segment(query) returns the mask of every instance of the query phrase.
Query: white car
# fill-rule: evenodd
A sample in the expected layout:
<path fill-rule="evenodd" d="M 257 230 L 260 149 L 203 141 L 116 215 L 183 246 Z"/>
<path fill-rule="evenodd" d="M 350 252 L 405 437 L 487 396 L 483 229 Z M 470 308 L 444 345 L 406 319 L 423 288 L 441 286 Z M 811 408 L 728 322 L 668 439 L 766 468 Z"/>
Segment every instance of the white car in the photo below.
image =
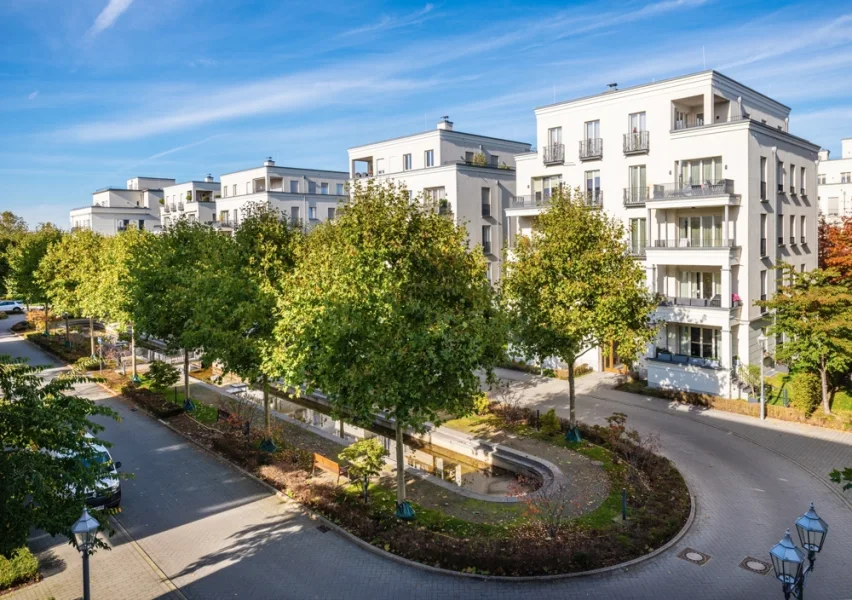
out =
<path fill-rule="evenodd" d="M 121 500 L 121 484 L 118 470 L 121 466 L 121 462 L 114 462 L 107 448 L 93 442 L 94 438 L 90 433 L 85 433 L 85 437 L 95 453 L 92 459 L 78 458 L 86 467 L 95 466 L 103 471 L 103 475 L 99 480 L 95 489 L 85 489 L 86 505 L 95 509 L 112 508 L 119 507 Z M 62 453 L 50 452 L 54 456 L 69 456 Z"/>
<path fill-rule="evenodd" d="M 22 314 L 25 310 L 25 306 L 21 302 L 13 300 L 4 300 L 0 302 L 0 312 L 10 313 L 17 314 Z"/>

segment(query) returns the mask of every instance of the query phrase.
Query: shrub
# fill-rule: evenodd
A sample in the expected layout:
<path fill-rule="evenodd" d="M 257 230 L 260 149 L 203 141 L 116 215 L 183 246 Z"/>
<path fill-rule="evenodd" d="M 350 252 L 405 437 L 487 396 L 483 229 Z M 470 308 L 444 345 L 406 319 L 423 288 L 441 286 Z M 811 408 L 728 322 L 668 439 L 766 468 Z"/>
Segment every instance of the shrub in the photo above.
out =
<path fill-rule="evenodd" d="M 478 166 L 488 166 L 489 164 L 488 158 L 486 156 L 483 152 L 477 152 L 473 157 L 471 164 Z"/>
<path fill-rule="evenodd" d="M 583 363 L 574 367 L 574 374 L 575 378 L 593 372 L 593 369 L 587 364 Z"/>
<path fill-rule="evenodd" d="M 553 408 L 549 409 L 541 419 L 541 432 L 547 435 L 553 435 L 560 432 L 560 421 Z"/>
<path fill-rule="evenodd" d="M 474 400 L 474 412 L 478 415 L 483 415 L 487 414 L 490 410 L 491 401 L 485 393 L 480 393 Z"/>
<path fill-rule="evenodd" d="M 151 364 L 147 373 L 148 377 L 152 382 L 152 388 L 156 390 L 161 391 L 177 383 L 179 379 L 179 373 L 177 369 L 171 365 L 159 360 L 155 360 Z"/>
<path fill-rule="evenodd" d="M 384 464 L 385 450 L 377 437 L 361 439 L 349 446 L 339 453 L 338 459 L 348 464 L 350 479 L 363 488 L 365 475 L 369 479 L 379 475 Z"/>
<path fill-rule="evenodd" d="M 100 364 L 98 359 L 88 356 L 79 358 L 73 365 L 73 370 L 80 372 L 84 372 L 98 367 Z"/>
<path fill-rule="evenodd" d="M 791 403 L 793 407 L 801 411 L 806 415 L 810 415 L 819 406 L 821 399 L 821 380 L 816 374 L 802 371 L 794 374 L 791 381 Z"/>
<path fill-rule="evenodd" d="M 15 550 L 8 559 L 0 555 L 0 591 L 31 580 L 37 576 L 38 572 L 38 561 L 34 555 L 26 547 L 22 547 Z"/>
<path fill-rule="evenodd" d="M 6 312 L 0 311 L 0 320 L 4 320 L 8 318 L 8 314 Z"/>

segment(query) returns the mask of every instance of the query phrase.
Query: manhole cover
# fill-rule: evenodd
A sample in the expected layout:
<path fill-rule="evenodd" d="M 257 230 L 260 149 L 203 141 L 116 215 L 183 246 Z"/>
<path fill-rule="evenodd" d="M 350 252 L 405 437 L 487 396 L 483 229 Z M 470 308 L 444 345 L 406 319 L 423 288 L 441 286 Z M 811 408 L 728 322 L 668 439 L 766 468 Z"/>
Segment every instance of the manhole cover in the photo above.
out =
<path fill-rule="evenodd" d="M 742 568 L 748 571 L 761 575 L 765 575 L 770 572 L 771 566 L 767 562 L 748 556 L 743 559 L 743 561 L 738 565 Z"/>
<path fill-rule="evenodd" d="M 678 554 L 678 557 L 698 565 L 702 565 L 709 561 L 710 557 L 709 555 L 700 552 L 691 548 L 686 548 Z"/>

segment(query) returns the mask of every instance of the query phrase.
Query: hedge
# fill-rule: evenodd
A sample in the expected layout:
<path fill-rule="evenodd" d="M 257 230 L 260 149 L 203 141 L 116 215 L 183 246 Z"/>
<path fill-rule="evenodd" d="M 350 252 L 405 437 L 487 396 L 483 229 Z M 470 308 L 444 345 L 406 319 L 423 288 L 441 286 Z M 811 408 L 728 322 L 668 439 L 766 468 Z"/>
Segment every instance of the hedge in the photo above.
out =
<path fill-rule="evenodd" d="M 35 579 L 38 574 L 38 559 L 25 547 L 21 547 L 14 551 L 10 559 L 0 556 L 0 590 L 8 589 L 12 587 Z"/>

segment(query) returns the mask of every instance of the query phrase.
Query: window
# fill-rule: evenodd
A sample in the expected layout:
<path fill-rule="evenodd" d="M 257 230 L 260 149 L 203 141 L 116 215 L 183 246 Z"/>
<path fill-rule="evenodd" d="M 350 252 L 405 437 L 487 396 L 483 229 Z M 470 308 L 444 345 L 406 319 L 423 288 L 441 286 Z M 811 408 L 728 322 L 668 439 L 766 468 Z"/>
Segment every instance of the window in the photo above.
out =
<path fill-rule="evenodd" d="M 237 188 L 237 184 L 233 184 L 232 188 L 233 196 L 237 196 L 238 195 Z"/>
<path fill-rule="evenodd" d="M 299 221 L 299 206 L 290 206 L 290 218 L 291 224 L 296 225 Z"/>
<path fill-rule="evenodd" d="M 491 225 L 482 225 L 482 240 L 483 252 L 487 254 L 491 253 Z"/>
<path fill-rule="evenodd" d="M 493 283 L 492 266 L 492 262 L 488 262 L 486 265 L 486 275 L 487 281 L 491 284 Z"/>
<path fill-rule="evenodd" d="M 600 123 L 599 119 L 594 121 L 590 121 L 585 123 L 584 132 L 585 130 L 585 139 L 589 141 L 597 139 L 600 137 Z"/>
<path fill-rule="evenodd" d="M 224 210 L 219 212 L 219 221 L 224 224 L 228 223 L 229 219 L 229 214 L 227 210 Z"/>
<path fill-rule="evenodd" d="M 344 184 L 342 183 L 337 183 L 336 186 L 336 195 L 344 195 Z"/>
<path fill-rule="evenodd" d="M 430 149 L 424 152 L 424 163 L 425 167 L 430 167 L 434 166 L 434 151 Z"/>
<path fill-rule="evenodd" d="M 718 360 L 721 354 L 721 329 L 671 324 L 666 326 L 667 348 L 670 353 L 711 360 Z"/>
<path fill-rule="evenodd" d="M 766 256 L 767 254 L 766 242 L 768 235 L 767 225 L 768 223 L 768 219 L 766 214 L 760 214 L 760 237 L 761 235 L 760 244 L 761 244 L 760 253 L 761 256 Z"/>
<path fill-rule="evenodd" d="M 385 173 L 385 165 L 384 167 L 385 159 L 383 158 L 378 158 L 376 161 L 376 170 L 377 174 L 381 174 Z"/>
<path fill-rule="evenodd" d="M 317 211 L 316 206 L 311 206 L 308 208 L 309 212 L 308 216 L 309 220 L 316 220 L 317 218 Z"/>
<path fill-rule="evenodd" d="M 845 172 L 840 174 L 841 176 L 841 183 L 852 183 L 852 174 L 849 173 L 851 172 Z"/>
<path fill-rule="evenodd" d="M 138 221 L 138 229 L 140 230 L 144 230 L 144 225 L 145 221 L 141 219 L 139 220 Z"/>
<path fill-rule="evenodd" d="M 789 219 L 789 229 L 790 243 L 791 245 L 796 244 L 795 231 L 795 216 L 790 214 Z"/>
<path fill-rule="evenodd" d="M 481 190 L 482 214 L 483 217 L 490 217 L 492 213 L 491 208 L 491 189 L 488 187 L 482 187 Z"/>
<path fill-rule="evenodd" d="M 646 165 L 629 166 L 629 176 L 628 201 L 635 202 L 643 202 L 647 200 L 648 190 L 646 179 Z"/>
<path fill-rule="evenodd" d="M 465 154 L 465 162 L 469 163 L 473 162 L 474 154 L 474 152 L 470 151 L 466 151 Z"/>
<path fill-rule="evenodd" d="M 410 154 L 404 154 L 403 157 L 403 170 L 407 171 L 412 169 L 412 155 Z"/>
<path fill-rule="evenodd" d="M 552 193 L 561 185 L 561 176 L 553 176 L 549 177 L 537 178 L 532 179 L 532 184 L 531 188 L 533 193 L 533 200 L 540 202 L 551 197 Z"/>
<path fill-rule="evenodd" d="M 775 274 L 776 282 L 776 291 L 780 290 L 783 286 L 783 278 L 784 272 L 782 268 L 776 268 Z"/>
<path fill-rule="evenodd" d="M 777 215 L 776 225 L 777 229 L 778 245 L 783 247 L 784 243 L 784 220 L 783 215 Z"/>
<path fill-rule="evenodd" d="M 329 207 L 327 210 L 327 218 L 328 220 L 332 220 L 335 218 L 336 214 L 336 208 L 334 207 Z"/>
<path fill-rule="evenodd" d="M 800 240 L 801 244 L 807 244 L 807 234 L 806 232 L 807 218 L 804 214 L 800 218 L 800 232 L 799 230 Z"/>
<path fill-rule="evenodd" d="M 680 217 L 678 225 L 678 234 L 677 247 L 720 247 L 723 241 L 722 230 L 722 215 L 707 215 L 704 216 Z"/>
<path fill-rule="evenodd" d="M 699 185 L 708 181 L 717 181 L 723 179 L 723 173 L 722 156 L 712 157 L 685 160 L 681 161 L 679 186 L 688 185 Z"/>
<path fill-rule="evenodd" d="M 647 224 L 646 218 L 630 218 L 630 252 L 635 255 L 643 255 L 646 244 L 646 222 Z"/>
<path fill-rule="evenodd" d="M 425 188 L 423 191 L 424 200 L 436 203 L 445 198 L 445 187 L 437 187 L 435 188 Z"/>
<path fill-rule="evenodd" d="M 800 272 L 804 273 L 806 270 L 806 264 L 802 263 L 800 266 Z"/>
<path fill-rule="evenodd" d="M 779 159 L 776 166 L 776 178 L 778 190 L 779 192 L 783 192 L 784 186 L 784 173 L 783 164 Z"/>
<path fill-rule="evenodd" d="M 790 176 L 790 180 L 789 185 L 790 185 L 791 193 L 795 191 L 796 183 L 795 179 L 796 177 L 796 169 L 795 165 L 791 163 L 789 172 Z"/>
<path fill-rule="evenodd" d="M 222 186 L 223 198 L 227 198 L 228 196 L 228 186 L 226 185 Z"/>
<path fill-rule="evenodd" d="M 826 176 L 823 174 L 818 174 L 818 185 L 824 185 L 826 182 Z"/>
<path fill-rule="evenodd" d="M 316 182 L 312 181 L 308 181 L 308 193 L 311 194 L 316 194 L 317 186 L 316 187 Z"/>
<path fill-rule="evenodd" d="M 585 171 L 585 183 L 586 203 L 592 205 L 599 205 L 601 201 L 600 176 L 600 170 Z"/>
<path fill-rule="evenodd" d="M 323 195 L 328 195 L 329 191 L 329 184 L 326 182 L 322 182 L 320 185 L 320 193 Z"/>
<path fill-rule="evenodd" d="M 239 216 L 238 209 L 233 209 L 233 223 L 234 227 L 238 227 L 239 223 Z"/>
<path fill-rule="evenodd" d="M 499 165 L 499 156 L 497 155 L 491 154 L 489 157 L 490 162 L 490 166 L 494 167 L 498 167 Z"/>
<path fill-rule="evenodd" d="M 768 286 L 767 277 L 767 270 L 760 270 L 760 300 L 767 300 L 767 290 Z M 761 306 L 761 313 L 767 312 L 765 308 Z"/>
<path fill-rule="evenodd" d="M 642 132 L 646 131 L 646 125 L 645 121 L 646 113 L 644 112 L 637 113 L 629 114 L 628 123 L 628 132 L 633 134 Z"/>
<path fill-rule="evenodd" d="M 299 191 L 299 181 L 297 180 L 290 180 L 289 184 L 290 188 L 290 193 L 298 193 Z"/>
<path fill-rule="evenodd" d="M 556 127 L 554 128 L 548 128 L 548 145 L 551 147 L 556 147 L 562 143 L 562 127 Z"/>
<path fill-rule="evenodd" d="M 760 160 L 760 198 L 762 201 L 767 199 L 767 157 L 761 157 Z"/>
<path fill-rule="evenodd" d="M 678 279 L 679 283 L 678 296 L 682 298 L 699 298 L 709 300 L 714 299 L 719 300 L 721 292 L 721 271 L 684 271 L 678 271 Z"/>
<path fill-rule="evenodd" d="M 800 171 L 800 178 L 799 180 L 800 192 L 801 196 L 806 194 L 806 168 L 801 166 Z"/>

